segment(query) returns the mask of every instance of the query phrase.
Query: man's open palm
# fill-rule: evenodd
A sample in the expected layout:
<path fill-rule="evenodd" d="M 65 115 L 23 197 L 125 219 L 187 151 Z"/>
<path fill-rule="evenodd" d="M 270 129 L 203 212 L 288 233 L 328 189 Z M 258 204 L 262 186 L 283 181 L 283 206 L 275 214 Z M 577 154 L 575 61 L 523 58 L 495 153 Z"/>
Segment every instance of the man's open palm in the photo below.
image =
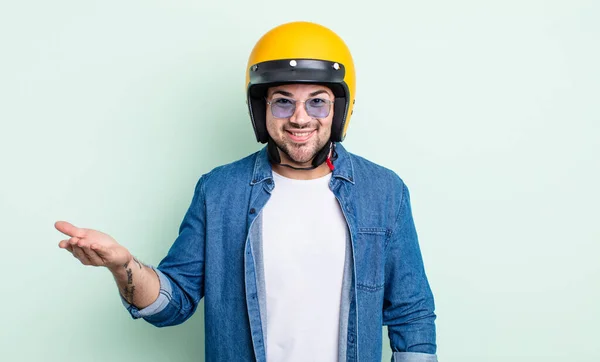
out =
<path fill-rule="evenodd" d="M 122 267 L 131 261 L 132 256 L 128 250 L 119 244 L 110 236 L 97 230 L 78 228 L 67 222 L 63 221 L 59 221 L 54 224 L 57 230 L 71 238 L 60 241 L 59 247 L 67 250 L 73 254 L 83 265 L 104 266 L 110 269 L 114 269 Z"/>

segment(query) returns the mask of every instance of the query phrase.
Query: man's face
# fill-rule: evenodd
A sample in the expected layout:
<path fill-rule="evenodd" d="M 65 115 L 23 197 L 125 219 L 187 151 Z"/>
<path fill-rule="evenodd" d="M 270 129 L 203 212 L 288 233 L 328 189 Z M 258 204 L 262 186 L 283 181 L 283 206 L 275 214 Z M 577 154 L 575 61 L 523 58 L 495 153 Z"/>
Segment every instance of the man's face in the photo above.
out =
<path fill-rule="evenodd" d="M 322 85 L 304 84 L 288 84 L 269 88 L 267 94 L 267 103 L 266 124 L 268 133 L 280 150 L 281 161 L 296 167 L 308 167 L 317 152 L 325 146 L 330 139 L 333 113 L 333 104 L 334 96 L 330 89 Z M 320 111 L 313 111 L 313 118 L 307 112 L 304 100 L 319 98 L 310 103 L 308 107 L 323 106 L 329 107 L 327 116 L 320 118 L 314 118 L 314 114 Z M 274 107 L 289 107 L 293 108 L 290 101 L 296 101 L 296 107 L 291 116 L 284 118 L 275 117 L 272 111 Z"/>

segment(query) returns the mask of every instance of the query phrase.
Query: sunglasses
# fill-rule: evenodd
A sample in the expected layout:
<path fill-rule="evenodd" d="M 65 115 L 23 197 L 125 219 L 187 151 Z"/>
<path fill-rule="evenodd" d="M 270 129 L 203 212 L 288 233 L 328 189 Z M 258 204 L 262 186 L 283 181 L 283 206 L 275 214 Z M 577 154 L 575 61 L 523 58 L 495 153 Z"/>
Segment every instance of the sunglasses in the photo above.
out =
<path fill-rule="evenodd" d="M 304 101 L 299 101 L 292 99 L 280 97 L 281 98 L 275 98 L 270 101 L 265 102 L 271 106 L 271 112 L 274 117 L 279 118 L 289 118 L 296 112 L 296 103 L 303 103 L 308 116 L 318 119 L 325 118 L 329 115 L 333 101 L 325 98 L 321 98 L 317 97 L 308 99 Z"/>

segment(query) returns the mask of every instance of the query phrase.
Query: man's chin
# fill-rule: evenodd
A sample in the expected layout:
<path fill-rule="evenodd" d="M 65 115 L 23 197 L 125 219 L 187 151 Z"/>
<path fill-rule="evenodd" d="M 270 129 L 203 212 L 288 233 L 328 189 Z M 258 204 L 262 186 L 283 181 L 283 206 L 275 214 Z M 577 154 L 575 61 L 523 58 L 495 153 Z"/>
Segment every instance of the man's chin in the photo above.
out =
<path fill-rule="evenodd" d="M 313 145 L 306 145 L 308 144 L 298 146 L 289 144 L 281 145 L 276 143 L 280 151 L 281 163 L 287 163 L 295 167 L 312 167 L 312 162 L 314 158 L 320 149 L 321 148 L 316 147 Z"/>

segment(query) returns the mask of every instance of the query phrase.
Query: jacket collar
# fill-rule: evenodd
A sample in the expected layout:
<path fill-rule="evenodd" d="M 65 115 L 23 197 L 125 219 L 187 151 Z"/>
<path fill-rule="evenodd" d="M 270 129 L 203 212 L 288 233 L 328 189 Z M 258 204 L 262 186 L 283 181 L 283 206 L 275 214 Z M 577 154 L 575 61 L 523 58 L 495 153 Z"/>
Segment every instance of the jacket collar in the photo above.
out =
<path fill-rule="evenodd" d="M 354 169 L 350 153 L 346 151 L 344 147 L 340 143 L 336 143 L 335 146 L 338 157 L 334 162 L 334 170 L 332 174 L 332 177 L 344 180 L 354 185 Z M 268 159 L 268 155 L 266 145 L 256 155 L 253 174 L 250 185 L 254 185 L 265 181 L 269 184 L 273 183 L 272 168 Z"/>

